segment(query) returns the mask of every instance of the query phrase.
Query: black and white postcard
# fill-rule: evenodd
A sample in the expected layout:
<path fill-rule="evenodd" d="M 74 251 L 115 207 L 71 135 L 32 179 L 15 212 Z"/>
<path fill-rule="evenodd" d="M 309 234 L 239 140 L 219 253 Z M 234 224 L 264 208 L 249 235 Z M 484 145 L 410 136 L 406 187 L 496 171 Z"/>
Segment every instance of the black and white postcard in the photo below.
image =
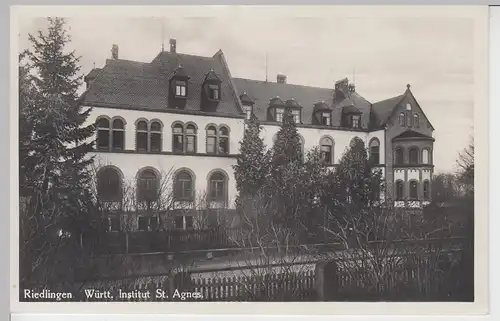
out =
<path fill-rule="evenodd" d="M 14 7 L 11 14 L 12 126 L 12 269 L 11 292 L 14 311 L 114 312 L 213 313 L 366 313 L 486 313 L 488 300 L 487 241 L 488 114 L 487 103 L 487 7 L 283 6 L 227 6 L 103 7 Z M 223 306 L 209 302 L 232 302 Z"/>

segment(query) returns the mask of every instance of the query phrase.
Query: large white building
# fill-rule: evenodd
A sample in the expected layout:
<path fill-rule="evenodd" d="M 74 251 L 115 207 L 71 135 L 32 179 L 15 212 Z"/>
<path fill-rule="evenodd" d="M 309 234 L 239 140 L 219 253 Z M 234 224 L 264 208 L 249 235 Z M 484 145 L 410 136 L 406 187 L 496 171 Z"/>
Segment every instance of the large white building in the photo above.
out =
<path fill-rule="evenodd" d="M 148 199 L 148 193 L 167 172 L 172 173 L 172 214 L 178 208 L 184 209 L 173 215 L 170 227 L 187 228 L 196 223 L 195 212 L 187 210 L 203 199 L 210 208 L 234 207 L 236 191 L 232 167 L 244 132 L 245 119 L 251 114 L 257 115 L 263 127 L 262 135 L 267 146 L 271 146 L 285 111 L 289 109 L 294 116 L 305 150 L 319 145 L 330 166 L 335 166 L 353 138 L 357 136 L 365 142 L 373 162 L 383 169 L 387 186 L 385 196 L 395 200 L 398 205 L 419 206 L 430 199 L 430 192 L 432 172 L 433 128 L 407 85 L 399 96 L 372 103 L 360 96 L 353 85 L 345 79 L 336 82 L 333 88 L 320 88 L 288 84 L 285 75 L 278 75 L 275 82 L 233 78 L 221 50 L 211 57 L 204 57 L 177 53 L 176 42 L 172 38 L 169 52 L 163 50 L 149 63 L 118 59 L 118 46 L 113 46 L 111 59 L 107 60 L 104 67 L 93 69 L 85 78 L 87 89 L 82 98 L 82 105 L 94 108 L 88 121 L 97 123 L 95 156 L 99 165 L 98 178 L 100 199 L 118 204 L 122 201 L 125 182 L 137 184 L 137 199 Z M 138 216 L 136 227 L 140 229 L 153 228 L 158 223 L 147 217 Z M 110 228 L 119 229 L 120 221 L 112 222 Z"/>

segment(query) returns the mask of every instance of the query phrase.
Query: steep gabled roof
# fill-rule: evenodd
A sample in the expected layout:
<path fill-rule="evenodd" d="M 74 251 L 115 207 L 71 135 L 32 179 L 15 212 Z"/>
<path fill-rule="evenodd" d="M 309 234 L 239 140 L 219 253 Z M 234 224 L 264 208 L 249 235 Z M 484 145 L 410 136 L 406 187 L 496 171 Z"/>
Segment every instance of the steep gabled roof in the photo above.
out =
<path fill-rule="evenodd" d="M 372 112 L 375 117 L 375 122 L 376 120 L 375 126 L 382 127 L 386 125 L 388 121 L 391 117 L 395 109 L 403 100 L 403 99 L 409 95 L 414 99 L 418 106 L 422 111 L 423 115 L 429 123 L 432 129 L 434 128 L 423 111 L 410 89 L 410 85 L 407 85 L 407 89 L 403 94 L 384 100 L 372 104 Z"/>
<path fill-rule="evenodd" d="M 192 55 L 168 52 L 161 52 L 151 63 L 138 62 L 119 59 L 107 60 L 105 65 L 99 73 L 92 84 L 83 96 L 82 104 L 87 105 L 154 110 L 165 110 L 176 106 L 168 106 L 170 89 L 169 82 L 179 66 L 182 66 L 182 71 L 188 78 L 189 92 L 184 109 L 190 111 L 201 111 L 201 103 L 200 105 L 202 85 L 207 75 L 215 76 L 221 80 L 221 100 L 218 105 L 216 114 L 241 116 L 243 112 L 222 53 L 220 51 L 212 57 L 204 57 Z"/>
<path fill-rule="evenodd" d="M 99 74 L 102 69 L 100 68 L 94 68 L 84 77 L 84 81 L 85 81 L 96 78 L 98 74 Z"/>
<path fill-rule="evenodd" d="M 372 104 L 372 112 L 375 116 L 376 126 L 384 126 L 387 122 L 392 114 L 394 109 L 402 100 L 406 94 L 402 94 L 397 96 L 380 101 Z"/>

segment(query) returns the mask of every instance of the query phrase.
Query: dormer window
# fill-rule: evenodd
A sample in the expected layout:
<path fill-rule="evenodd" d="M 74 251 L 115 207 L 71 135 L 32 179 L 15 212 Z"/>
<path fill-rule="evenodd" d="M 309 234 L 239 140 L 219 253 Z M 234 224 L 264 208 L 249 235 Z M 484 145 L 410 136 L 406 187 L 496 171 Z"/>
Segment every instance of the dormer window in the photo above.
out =
<path fill-rule="evenodd" d="M 325 126 L 331 126 L 332 124 L 332 108 L 329 106 L 323 101 L 314 104 L 313 113 L 313 124 Z"/>
<path fill-rule="evenodd" d="M 244 91 L 242 95 L 240 95 L 240 100 L 243 106 L 243 111 L 244 109 L 246 119 L 249 120 L 250 120 L 253 112 L 253 108 L 254 102 L 245 91 Z"/>
<path fill-rule="evenodd" d="M 220 85 L 210 84 L 208 86 L 208 98 L 215 101 L 220 100 Z"/>
<path fill-rule="evenodd" d="M 321 115 L 321 124 L 323 125 L 330 126 L 331 124 L 331 113 L 329 112 L 322 112 Z"/>
<path fill-rule="evenodd" d="M 185 81 L 176 81 L 175 86 L 175 93 L 176 97 L 186 97 L 187 95 L 187 82 Z"/>
<path fill-rule="evenodd" d="M 296 124 L 299 124 L 300 122 L 300 110 L 291 110 L 291 112 L 293 119 Z"/>
<path fill-rule="evenodd" d="M 349 105 L 342 108 L 343 118 L 343 127 L 352 128 L 361 128 L 361 116 L 362 114 L 360 110 L 353 105 Z"/>
<path fill-rule="evenodd" d="M 222 82 L 215 72 L 212 68 L 205 76 L 202 86 L 202 100 L 201 102 L 203 111 L 216 112 L 218 104 L 221 100 L 222 95 L 221 90 L 221 86 Z"/>
<path fill-rule="evenodd" d="M 275 120 L 278 122 L 283 122 L 284 108 L 276 108 L 275 111 Z"/>
<path fill-rule="evenodd" d="M 182 66 L 180 64 L 175 70 L 170 80 L 170 98 L 172 105 L 178 108 L 183 108 L 186 103 L 186 98 L 188 94 L 188 81 L 190 78 L 186 73 Z"/>
<path fill-rule="evenodd" d="M 358 115 L 352 115 L 351 121 L 353 129 L 354 128 L 359 128 L 360 126 L 360 116 Z"/>
<path fill-rule="evenodd" d="M 250 120 L 252 113 L 252 106 L 246 105 L 244 105 L 243 108 L 245 112 L 245 116 L 247 120 Z"/>

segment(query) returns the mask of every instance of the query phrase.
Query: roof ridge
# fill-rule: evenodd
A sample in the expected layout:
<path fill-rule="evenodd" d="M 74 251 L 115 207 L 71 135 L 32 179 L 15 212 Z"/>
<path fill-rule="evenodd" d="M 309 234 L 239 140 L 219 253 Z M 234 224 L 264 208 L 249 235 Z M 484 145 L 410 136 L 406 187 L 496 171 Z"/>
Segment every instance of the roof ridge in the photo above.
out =
<path fill-rule="evenodd" d="M 317 89 L 330 90 L 334 91 L 334 88 L 319 87 L 315 86 L 306 85 L 287 83 L 283 84 L 279 83 L 262 80 L 251 79 L 247 78 L 234 77 L 234 79 L 244 80 L 258 82 L 266 84 L 273 84 L 281 86 L 293 86 L 309 88 Z"/>
<path fill-rule="evenodd" d="M 197 58 L 201 58 L 209 60 L 215 60 L 215 55 L 211 56 L 204 56 L 192 54 L 186 53 L 180 53 L 176 52 L 174 53 L 167 51 L 162 51 L 164 52 L 160 52 L 155 58 L 155 59 L 161 55 L 172 55 L 185 56 Z"/>
<path fill-rule="evenodd" d="M 152 63 L 150 62 L 137 61 L 135 60 L 123 59 L 119 58 L 121 59 L 106 59 L 106 65 L 109 62 L 125 62 L 139 64 L 144 64 L 149 65 Z"/>
<path fill-rule="evenodd" d="M 386 102 L 393 99 L 399 98 L 405 95 L 405 93 L 391 97 L 372 103 L 372 105 L 380 103 Z"/>

